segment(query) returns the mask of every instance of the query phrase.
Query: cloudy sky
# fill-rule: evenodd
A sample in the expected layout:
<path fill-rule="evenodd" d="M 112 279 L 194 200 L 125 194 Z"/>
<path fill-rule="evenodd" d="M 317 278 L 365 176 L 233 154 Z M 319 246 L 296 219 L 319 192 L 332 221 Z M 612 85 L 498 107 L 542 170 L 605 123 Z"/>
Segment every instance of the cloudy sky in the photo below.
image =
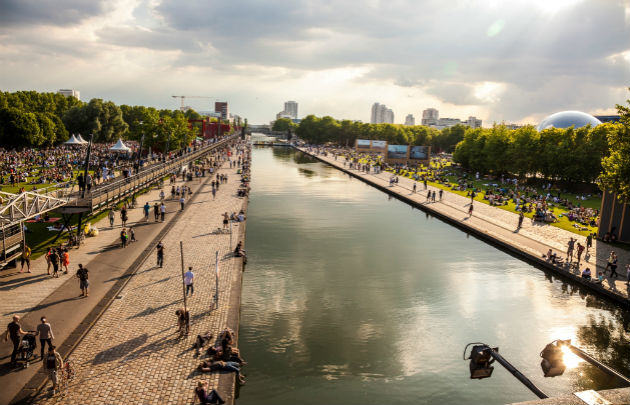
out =
<path fill-rule="evenodd" d="M 465 118 L 471 114 L 483 119 L 486 127 L 496 121 L 535 123 L 551 112 L 573 109 L 594 113 L 614 112 L 614 103 L 625 103 L 630 85 L 630 0 L 389 0 L 383 1 L 269 0 L 0 0 L 0 89 L 7 91 L 25 90 L 54 91 L 60 88 L 80 89 L 82 99 L 103 98 L 121 104 L 136 104 L 176 109 L 181 103 L 171 95 L 206 96 L 212 99 L 190 98 L 186 103 L 198 110 L 209 110 L 209 102 L 228 100 L 231 111 L 259 124 L 273 119 L 287 100 L 299 101 L 299 116 L 313 114 L 369 121 L 372 102 L 382 102 L 395 111 L 395 121 L 401 124 L 410 112 L 419 120 L 423 108 L 439 108 L 440 116 Z"/>

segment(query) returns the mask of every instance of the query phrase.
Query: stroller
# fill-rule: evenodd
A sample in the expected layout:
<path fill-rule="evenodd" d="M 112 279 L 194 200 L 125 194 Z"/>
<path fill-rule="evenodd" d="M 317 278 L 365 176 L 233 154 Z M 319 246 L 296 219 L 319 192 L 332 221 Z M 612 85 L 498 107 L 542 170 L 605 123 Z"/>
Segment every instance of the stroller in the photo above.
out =
<path fill-rule="evenodd" d="M 22 363 L 24 368 L 27 368 L 31 359 L 33 358 L 35 349 L 37 348 L 36 337 L 33 333 L 28 333 L 23 336 L 19 346 L 17 358 L 17 363 Z"/>

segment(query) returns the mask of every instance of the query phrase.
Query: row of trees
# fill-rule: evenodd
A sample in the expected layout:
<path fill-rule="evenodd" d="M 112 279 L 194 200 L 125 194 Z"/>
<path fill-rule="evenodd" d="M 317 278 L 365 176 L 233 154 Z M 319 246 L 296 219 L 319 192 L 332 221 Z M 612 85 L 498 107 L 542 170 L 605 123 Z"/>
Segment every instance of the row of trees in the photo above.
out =
<path fill-rule="evenodd" d="M 42 146 L 47 146 L 68 140 L 68 132 L 62 120 L 63 116 L 73 107 L 81 105 L 80 101 L 74 98 L 68 98 L 60 94 L 52 93 L 40 93 L 33 91 L 22 91 L 14 93 L 0 92 L 0 141 L 3 147 Z"/>
<path fill-rule="evenodd" d="M 295 130 L 296 134 L 302 139 L 309 143 L 320 144 L 330 142 L 342 145 L 354 145 L 356 139 L 366 139 L 385 140 L 391 144 L 430 145 L 434 151 L 452 151 L 457 143 L 463 139 L 467 127 L 459 125 L 440 131 L 434 128 L 423 126 L 409 126 L 389 124 L 371 124 L 345 120 L 339 121 L 329 116 L 319 118 L 310 114 L 302 120 Z"/>
<path fill-rule="evenodd" d="M 82 102 L 73 97 L 68 97 L 55 93 L 40 93 L 32 91 L 11 92 L 0 92 L 0 141 L 3 147 L 15 148 L 24 147 L 39 147 L 55 145 L 67 140 L 70 134 L 81 134 L 85 139 L 93 133 L 95 142 L 112 142 L 120 138 L 138 140 L 145 134 L 144 145 L 164 150 L 168 143 L 171 149 L 181 147 L 189 143 L 199 131 L 198 123 L 189 128 L 188 120 L 203 118 L 192 109 L 185 112 L 139 106 L 117 105 L 113 102 L 100 99 L 93 99 L 88 102 Z"/>
<path fill-rule="evenodd" d="M 549 128 L 539 132 L 531 125 L 514 130 L 507 129 L 505 126 L 497 125 L 491 128 L 480 128 L 467 130 L 463 139 L 457 146 L 453 155 L 453 160 L 468 169 L 482 173 L 503 174 L 511 173 L 523 177 L 528 175 L 573 182 L 592 182 L 600 175 L 602 158 L 608 154 L 608 136 L 623 129 L 622 125 L 607 123 L 595 127 L 569 128 L 565 129 Z"/>

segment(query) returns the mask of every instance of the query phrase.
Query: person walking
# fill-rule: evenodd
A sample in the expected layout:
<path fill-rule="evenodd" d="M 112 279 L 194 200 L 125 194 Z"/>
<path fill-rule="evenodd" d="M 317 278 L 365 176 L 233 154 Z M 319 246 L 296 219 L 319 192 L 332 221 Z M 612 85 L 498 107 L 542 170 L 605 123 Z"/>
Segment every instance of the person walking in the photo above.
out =
<path fill-rule="evenodd" d="M 471 217 L 473 213 L 473 203 L 471 202 L 469 207 L 468 212 L 469 217 Z"/>
<path fill-rule="evenodd" d="M 68 249 L 65 249 L 65 247 L 61 253 L 61 258 L 62 266 L 65 268 L 64 273 L 64 274 L 68 274 L 68 267 L 70 263 L 70 261 Z"/>
<path fill-rule="evenodd" d="M 27 266 L 27 273 L 31 273 L 30 266 L 30 259 L 32 251 L 28 245 L 24 244 L 23 253 L 22 251 L 21 258 L 21 268 L 20 273 L 22 273 L 24 268 L 25 263 Z"/>
<path fill-rule="evenodd" d="M 439 191 L 439 199 L 441 202 L 443 195 L 443 191 L 441 188 Z"/>
<path fill-rule="evenodd" d="M 181 211 L 183 211 L 185 206 L 185 199 L 184 194 L 182 194 L 179 200 L 181 209 Z"/>
<path fill-rule="evenodd" d="M 108 215 L 109 220 L 110 224 L 110 227 L 113 228 L 114 224 L 114 220 L 115 216 L 114 211 L 113 209 L 110 209 Z"/>
<path fill-rule="evenodd" d="M 145 222 L 148 222 L 149 218 L 150 206 L 148 202 L 145 202 L 145 206 L 144 204 L 143 209 L 145 220 Z"/>
<path fill-rule="evenodd" d="M 415 181 L 413 185 L 412 193 L 416 193 L 417 184 Z"/>
<path fill-rule="evenodd" d="M 131 228 L 130 226 L 129 231 L 129 242 L 137 242 L 136 238 L 135 237 L 135 232 L 132 226 Z"/>
<path fill-rule="evenodd" d="M 158 222 L 159 220 L 160 214 L 159 210 L 159 206 L 157 202 L 155 202 L 153 208 L 154 218 L 155 222 Z"/>
<path fill-rule="evenodd" d="M 43 365 L 44 369 L 47 373 L 53 385 L 52 389 L 54 395 L 58 388 L 58 370 L 62 369 L 63 360 L 60 354 L 56 350 L 56 346 L 49 346 L 48 351 L 44 360 L 43 361 Z"/>
<path fill-rule="evenodd" d="M 45 253 L 45 257 L 47 265 L 47 274 L 50 275 L 51 275 L 51 271 L 52 263 L 50 257 L 50 256 L 52 252 L 52 248 L 50 247 L 49 247 L 46 254 Z"/>
<path fill-rule="evenodd" d="M 178 323 L 178 331 L 180 336 L 187 335 L 189 334 L 190 320 L 190 316 L 189 311 L 183 309 L 185 308 L 179 308 L 176 312 Z"/>
<path fill-rule="evenodd" d="M 164 255 L 164 245 L 162 241 L 160 241 L 157 246 L 156 248 L 157 250 L 157 267 L 158 265 L 161 269 L 163 267 Z"/>
<path fill-rule="evenodd" d="M 40 357 L 42 361 L 44 360 L 45 346 L 47 342 L 49 348 L 53 347 L 52 346 L 52 340 L 54 339 L 54 335 L 50 323 L 48 323 L 46 318 L 47 317 L 43 316 L 40 318 L 41 322 L 37 327 L 36 332 L 36 336 L 39 336 L 39 339 L 41 348 L 40 353 Z"/>
<path fill-rule="evenodd" d="M 226 230 L 228 229 L 229 220 L 229 216 L 227 212 L 226 211 L 223 215 L 223 229 Z"/>
<path fill-rule="evenodd" d="M 522 225 L 524 218 L 524 213 L 521 211 L 519 214 L 518 222 L 518 226 L 517 229 L 519 229 L 523 226 Z"/>
<path fill-rule="evenodd" d="M 579 268 L 581 260 L 581 257 L 585 249 L 585 248 L 583 245 L 578 242 L 577 245 L 577 264 L 578 268 Z"/>
<path fill-rule="evenodd" d="M 87 268 L 84 268 L 82 264 L 78 264 L 79 268 L 77 271 L 76 276 L 79 280 L 79 284 L 81 291 L 81 297 L 87 297 L 88 295 L 88 289 L 89 285 L 88 276 L 88 272 Z"/>
<path fill-rule="evenodd" d="M 60 258 L 58 252 L 56 248 L 52 248 L 51 251 L 50 255 L 50 259 L 53 269 L 52 277 L 58 278 L 59 277 L 58 273 L 59 269 Z"/>
<path fill-rule="evenodd" d="M 5 333 L 5 343 L 10 337 L 13 344 L 13 350 L 11 354 L 11 367 L 15 367 L 16 365 L 17 354 L 19 349 L 19 345 L 21 340 L 21 337 L 28 332 L 23 331 L 19 322 L 21 318 L 17 315 L 13 315 L 12 322 L 8 324 L 7 329 Z"/>
<path fill-rule="evenodd" d="M 123 228 L 120 233 L 121 247 L 124 248 L 127 246 L 127 242 L 128 238 L 127 232 L 125 228 Z"/>
<path fill-rule="evenodd" d="M 589 233 L 586 238 L 586 252 L 588 255 L 589 250 L 592 246 L 593 238 L 593 233 Z"/>
<path fill-rule="evenodd" d="M 611 252 L 610 257 L 609 256 L 607 267 L 610 267 L 611 271 L 610 277 L 618 277 L 617 271 L 616 273 L 618 259 L 616 254 L 613 250 L 613 252 Z"/>
<path fill-rule="evenodd" d="M 128 221 L 127 210 L 126 205 L 123 205 L 122 209 L 121 207 L 121 212 L 120 214 L 123 228 L 124 227 L 126 226 L 127 219 Z"/>
<path fill-rule="evenodd" d="M 160 216 L 161 222 L 164 222 L 165 219 L 166 207 L 163 201 L 160 206 Z"/>
<path fill-rule="evenodd" d="M 165 198 L 165 193 L 163 189 L 160 192 L 159 197 L 160 195 L 160 199 L 162 202 Z"/>
<path fill-rule="evenodd" d="M 184 283 L 186 287 L 186 294 L 187 296 L 190 290 L 191 297 L 194 293 L 194 274 L 192 270 L 192 266 L 190 266 L 188 270 L 184 275 Z"/>
<path fill-rule="evenodd" d="M 575 241 L 571 236 L 570 239 L 568 242 L 567 257 L 567 261 L 569 261 L 569 262 L 573 260 L 573 253 L 574 249 Z"/>

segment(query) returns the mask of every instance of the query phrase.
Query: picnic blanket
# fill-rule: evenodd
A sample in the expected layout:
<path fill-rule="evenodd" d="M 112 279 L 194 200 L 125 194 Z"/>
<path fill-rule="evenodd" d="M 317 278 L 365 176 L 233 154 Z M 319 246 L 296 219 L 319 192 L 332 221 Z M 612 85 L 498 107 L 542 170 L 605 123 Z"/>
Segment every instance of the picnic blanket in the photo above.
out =
<path fill-rule="evenodd" d="M 56 222 L 62 218 L 56 218 L 50 217 L 48 221 L 38 221 L 34 219 L 30 219 L 25 222 L 30 223 L 34 223 L 41 222 L 52 223 Z"/>

